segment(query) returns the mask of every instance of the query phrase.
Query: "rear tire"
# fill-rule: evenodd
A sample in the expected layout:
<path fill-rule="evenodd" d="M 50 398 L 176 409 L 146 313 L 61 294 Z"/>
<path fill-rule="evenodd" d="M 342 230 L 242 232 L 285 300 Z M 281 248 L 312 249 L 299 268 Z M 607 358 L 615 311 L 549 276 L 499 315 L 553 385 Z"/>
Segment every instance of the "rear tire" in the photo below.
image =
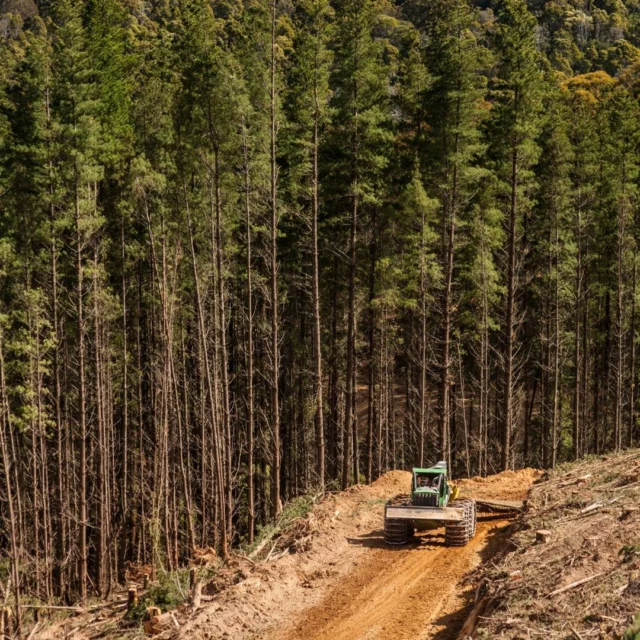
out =
<path fill-rule="evenodd" d="M 407 543 L 410 534 L 409 525 L 412 521 L 401 519 L 385 518 L 384 525 L 384 539 L 387 544 L 396 545 L 402 545 Z M 413 530 L 412 525 L 410 530 Z"/>
<path fill-rule="evenodd" d="M 464 509 L 464 516 L 462 521 L 450 522 L 445 525 L 445 542 L 446 546 L 455 547 L 465 546 L 475 534 L 476 523 L 475 522 L 475 502 L 472 500 L 457 500 L 453 506 Z"/>

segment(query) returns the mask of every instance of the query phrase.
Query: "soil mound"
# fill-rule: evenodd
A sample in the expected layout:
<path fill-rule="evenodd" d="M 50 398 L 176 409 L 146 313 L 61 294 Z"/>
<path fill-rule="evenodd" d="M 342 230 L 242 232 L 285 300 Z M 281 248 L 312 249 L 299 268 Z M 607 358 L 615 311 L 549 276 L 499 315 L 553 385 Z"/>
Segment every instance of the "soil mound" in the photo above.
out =
<path fill-rule="evenodd" d="M 461 488 L 461 495 L 483 499 L 520 500 L 525 499 L 533 483 L 542 476 L 542 471 L 530 468 L 526 468 L 517 471 L 507 470 L 492 476 L 482 477 L 477 476 L 470 479 L 464 479 L 454 482 Z"/>

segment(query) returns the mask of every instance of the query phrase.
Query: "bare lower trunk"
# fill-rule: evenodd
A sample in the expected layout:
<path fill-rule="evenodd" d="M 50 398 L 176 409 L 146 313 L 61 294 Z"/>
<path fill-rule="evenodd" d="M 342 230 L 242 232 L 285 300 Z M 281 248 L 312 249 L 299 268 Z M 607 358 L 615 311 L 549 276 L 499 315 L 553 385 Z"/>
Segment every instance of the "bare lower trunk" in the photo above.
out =
<path fill-rule="evenodd" d="M 225 471 L 227 527 L 230 540 L 232 532 L 233 498 L 232 475 L 232 457 L 231 424 L 229 390 L 228 359 L 226 335 L 227 331 L 226 316 L 226 303 L 224 287 L 221 206 L 219 151 L 216 147 L 214 151 L 215 161 L 215 174 L 214 178 L 215 184 L 215 256 L 217 279 L 219 314 L 220 325 L 218 331 L 220 338 L 222 382 L 223 414 L 223 425 L 225 437 L 225 450 L 226 454 Z"/>
<path fill-rule="evenodd" d="M 636 365 L 636 335 L 636 303 L 637 281 L 637 244 L 634 242 L 633 256 L 632 279 L 631 306 L 629 361 L 629 370 L 630 374 L 629 387 L 629 421 L 627 439 L 627 445 L 632 448 L 634 444 L 636 414 L 636 396 L 635 391 L 637 378 L 635 369 Z"/>
<path fill-rule="evenodd" d="M 581 390 L 582 386 L 581 375 L 581 359 L 586 356 L 581 351 L 581 337 L 580 333 L 581 327 L 582 283 L 583 282 L 582 265 L 582 228 L 581 212 L 578 208 L 577 226 L 576 230 L 577 242 L 576 270 L 575 275 L 576 286 L 575 305 L 574 340 L 574 378 L 573 401 L 573 456 L 576 461 L 581 457 L 581 414 L 582 410 L 581 403 Z"/>
<path fill-rule="evenodd" d="M 251 219 L 250 176 L 246 124 L 243 122 L 243 150 L 245 187 L 245 207 L 247 290 L 247 475 L 248 507 L 247 522 L 249 543 L 253 543 L 255 532 L 255 491 L 254 468 L 254 357 L 253 334 L 253 296 L 252 273 L 252 242 Z"/>
<path fill-rule="evenodd" d="M 282 507 L 280 495 L 280 420 L 279 397 L 279 316 L 277 258 L 278 213 L 277 206 L 277 171 L 276 148 L 277 123 L 276 104 L 276 22 L 277 0 L 272 0 L 271 13 L 271 72 L 270 95 L 270 150 L 271 180 L 271 274 L 270 279 L 271 303 L 271 429 L 273 434 L 271 472 L 272 510 L 272 516 L 276 517 L 280 514 Z"/>
<path fill-rule="evenodd" d="M 367 410 L 367 483 L 373 482 L 373 452 L 375 405 L 375 323 L 376 316 L 374 306 L 375 284 L 376 244 L 375 236 L 376 232 L 374 221 L 374 236 L 371 241 L 370 250 L 369 287 L 369 316 L 368 339 L 369 344 L 368 349 L 368 387 Z"/>
<path fill-rule="evenodd" d="M 418 445 L 418 458 L 420 467 L 424 467 L 424 457 L 426 424 L 427 394 L 427 291 L 425 255 L 425 219 L 422 214 L 421 236 L 420 297 L 420 366 L 419 373 L 420 377 L 419 386 L 419 422 Z"/>
<path fill-rule="evenodd" d="M 509 221 L 508 263 L 507 286 L 507 301 L 505 330 L 504 391 L 504 407 L 502 439 L 502 454 L 501 465 L 503 470 L 509 469 L 511 462 L 510 450 L 513 425 L 514 365 L 515 319 L 516 239 L 517 211 L 517 151 L 514 147 L 512 154 L 511 181 L 511 197 Z"/>
<path fill-rule="evenodd" d="M 83 242 L 80 218 L 80 196 L 76 185 L 75 202 L 76 263 L 76 300 L 77 322 L 78 356 L 78 402 L 80 459 L 79 460 L 80 487 L 78 541 L 79 553 L 79 574 L 80 596 L 83 606 L 87 601 L 87 565 L 88 559 L 87 536 L 87 520 L 88 516 L 87 503 L 87 460 L 86 447 L 87 443 L 86 410 L 85 355 L 85 346 L 84 342 L 85 332 L 83 296 Z"/>
<path fill-rule="evenodd" d="M 204 321 L 204 312 L 200 290 L 200 281 L 198 272 L 191 216 L 185 188 L 185 205 L 187 210 L 192 266 L 195 287 L 197 319 L 199 327 L 204 365 L 207 397 L 209 405 L 210 415 L 213 428 L 213 450 L 216 478 L 216 489 L 218 504 L 218 518 L 220 533 L 220 544 L 222 556 L 226 558 L 228 554 L 228 538 L 226 510 L 224 458 L 222 450 L 222 445 L 216 413 L 216 394 L 213 386 L 210 361 L 206 339 L 206 331 Z"/>
<path fill-rule="evenodd" d="M 346 374 L 346 390 L 344 428 L 343 460 L 342 477 L 342 488 L 346 489 L 349 484 L 351 467 L 352 445 L 353 447 L 353 466 L 354 482 L 357 482 L 357 450 L 358 446 L 357 439 L 352 441 L 352 435 L 357 430 L 353 427 L 356 420 L 355 411 L 355 399 L 356 391 L 354 383 L 355 371 L 355 289 L 356 251 L 356 235 L 358 208 L 358 195 L 354 192 L 352 209 L 349 257 L 349 279 L 347 335 Z M 358 190 L 356 185 L 354 191 Z"/>
<path fill-rule="evenodd" d="M 3 337 L 0 331 L 0 454 L 2 458 L 2 467 L 4 472 L 5 496 L 8 508 L 11 567 L 11 578 L 15 609 L 16 637 L 21 638 L 20 578 L 19 568 L 20 562 L 20 555 L 18 545 L 18 525 L 15 512 L 10 460 L 5 433 L 12 429 L 12 425 L 5 378 Z"/>
<path fill-rule="evenodd" d="M 319 280 L 318 227 L 318 211 L 319 207 L 318 198 L 319 186 L 318 163 L 318 155 L 319 141 L 318 137 L 319 113 L 317 90 L 317 85 L 313 87 L 316 106 L 314 120 L 313 141 L 313 183 L 312 224 L 313 288 L 314 356 L 315 385 L 316 460 L 318 481 L 319 486 L 324 490 L 325 482 L 325 447 L 323 401 L 323 378 L 321 340 L 321 324 Z"/>
<path fill-rule="evenodd" d="M 554 295 L 554 376 L 553 397 L 552 418 L 551 441 L 551 468 L 555 469 L 557 461 L 559 433 L 560 407 L 560 311 L 559 307 L 560 303 L 559 287 L 559 228 L 557 214 L 554 216 L 555 228 L 555 272 Z"/>

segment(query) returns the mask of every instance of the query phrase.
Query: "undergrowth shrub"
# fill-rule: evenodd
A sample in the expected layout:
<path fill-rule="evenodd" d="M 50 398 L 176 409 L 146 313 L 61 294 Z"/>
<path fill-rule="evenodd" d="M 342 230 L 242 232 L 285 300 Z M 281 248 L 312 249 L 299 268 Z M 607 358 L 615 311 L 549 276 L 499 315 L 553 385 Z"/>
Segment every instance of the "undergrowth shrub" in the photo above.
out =
<path fill-rule="evenodd" d="M 623 640 L 640 640 L 640 614 L 637 614 L 634 619 L 632 624 L 625 632 L 623 636 Z"/>
<path fill-rule="evenodd" d="M 316 501 L 316 496 L 313 494 L 305 494 L 295 498 L 285 504 L 281 514 L 277 521 L 269 523 L 259 529 L 253 543 L 244 547 L 243 552 L 249 555 L 258 548 L 265 540 L 269 540 L 274 538 L 282 531 L 286 529 L 289 524 L 299 518 L 304 518 L 312 509 Z"/>
<path fill-rule="evenodd" d="M 158 582 L 151 585 L 145 594 L 140 597 L 136 606 L 131 608 L 127 613 L 125 618 L 132 621 L 142 621 L 148 607 L 155 606 L 159 608 L 163 613 L 175 609 L 179 605 L 186 601 L 188 594 L 189 574 L 187 569 L 174 572 L 161 574 L 159 577 Z"/>

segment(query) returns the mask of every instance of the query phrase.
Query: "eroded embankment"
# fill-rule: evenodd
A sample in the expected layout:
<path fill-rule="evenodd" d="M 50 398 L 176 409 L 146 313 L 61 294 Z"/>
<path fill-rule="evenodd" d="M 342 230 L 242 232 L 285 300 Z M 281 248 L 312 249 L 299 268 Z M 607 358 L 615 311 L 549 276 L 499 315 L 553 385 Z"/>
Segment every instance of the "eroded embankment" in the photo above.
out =
<path fill-rule="evenodd" d="M 480 590 L 477 607 L 483 609 L 477 620 L 484 637 L 508 640 L 527 638 L 564 639 L 569 637 L 606 639 L 636 637 L 640 630 L 640 619 L 628 636 L 624 635 L 640 610 L 640 449 L 620 454 L 581 461 L 550 474 L 548 479 L 535 485 L 530 495 L 528 509 L 520 523 L 519 530 L 510 540 L 510 551 L 495 558 L 491 564 L 482 567 L 477 578 L 488 586 Z"/>

